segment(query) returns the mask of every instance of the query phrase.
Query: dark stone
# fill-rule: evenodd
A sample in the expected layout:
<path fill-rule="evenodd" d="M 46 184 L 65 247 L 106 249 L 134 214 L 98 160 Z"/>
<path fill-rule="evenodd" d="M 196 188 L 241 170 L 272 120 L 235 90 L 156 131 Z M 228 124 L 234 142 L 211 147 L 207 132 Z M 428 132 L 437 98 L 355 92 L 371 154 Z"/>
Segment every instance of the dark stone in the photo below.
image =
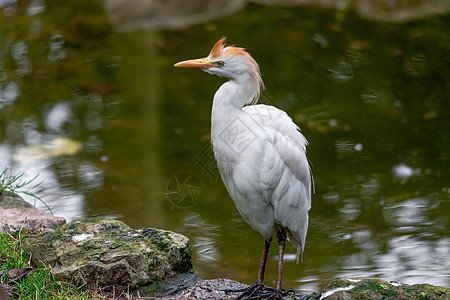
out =
<path fill-rule="evenodd" d="M 172 296 L 194 285 L 202 280 L 193 274 L 178 274 L 173 277 L 167 280 L 155 282 L 149 285 L 138 288 L 139 295 L 146 297 L 168 297 Z"/>
<path fill-rule="evenodd" d="M 0 300 L 12 300 L 12 296 L 10 295 L 15 295 L 15 294 L 12 287 L 10 285 L 6 284 L 0 284 Z"/>
<path fill-rule="evenodd" d="M 243 292 L 236 292 L 228 293 L 224 290 L 237 290 L 244 289 L 249 286 L 229 279 L 218 278 L 220 279 L 205 280 L 198 283 L 193 286 L 182 291 L 172 296 L 167 297 L 163 299 L 170 300 L 197 300 L 206 299 L 225 300 L 229 300 L 234 299 Z M 287 296 L 283 297 L 283 300 L 319 300 L 318 294 L 314 293 L 310 295 L 305 295 L 297 293 L 291 293 Z"/>
<path fill-rule="evenodd" d="M 29 267 L 24 267 L 22 268 L 9 270 L 8 273 L 8 279 L 11 283 L 11 281 L 16 281 L 25 276 L 32 271 L 33 271 L 33 268 Z"/>

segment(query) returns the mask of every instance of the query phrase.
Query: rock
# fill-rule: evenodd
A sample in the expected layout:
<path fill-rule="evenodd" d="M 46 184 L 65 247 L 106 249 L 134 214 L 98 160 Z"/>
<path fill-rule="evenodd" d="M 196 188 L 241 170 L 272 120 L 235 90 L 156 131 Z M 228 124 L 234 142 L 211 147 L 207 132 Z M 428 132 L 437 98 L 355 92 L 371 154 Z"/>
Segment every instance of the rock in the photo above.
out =
<path fill-rule="evenodd" d="M 4 284 L 0 284 L 0 300 L 12 300 L 12 296 L 10 295 L 15 295 L 15 294 L 12 287 L 10 285 Z"/>
<path fill-rule="evenodd" d="M 225 279 L 219 278 L 220 279 L 205 280 L 173 296 L 164 299 L 171 300 L 182 300 L 207 299 L 224 300 L 228 300 L 235 299 L 239 295 L 238 293 L 234 294 L 233 293 L 227 294 L 222 290 L 229 289 L 243 289 L 249 286 L 229 279 Z"/>
<path fill-rule="evenodd" d="M 237 290 L 244 289 L 249 286 L 229 279 L 218 278 L 220 279 L 205 280 L 172 296 L 164 298 L 166 300 L 200 300 L 205 299 L 226 300 L 230 300 L 234 299 L 243 292 L 238 292 L 226 293 L 225 290 Z M 304 295 L 296 293 L 291 293 L 287 296 L 283 297 L 284 300 L 318 300 L 319 296 L 315 293 L 308 295 Z"/>
<path fill-rule="evenodd" d="M 388 282 L 380 279 L 335 279 L 325 287 L 321 294 L 321 299 L 325 300 L 366 299 L 437 299 L 450 299 L 450 289 L 448 288 L 434 286 L 427 284 L 421 284 L 409 285 L 400 283 L 393 281 Z"/>
<path fill-rule="evenodd" d="M 51 231 L 51 228 L 65 223 L 65 219 L 61 217 L 56 217 L 48 213 L 43 212 L 24 200 L 16 194 L 3 191 L 0 194 L 0 231 L 5 232 L 13 233 L 23 228 L 34 232 L 43 231 Z"/>
<path fill-rule="evenodd" d="M 33 268 L 27 267 L 17 269 L 7 270 L 0 271 L 0 277 L 3 277 L 3 282 L 0 286 L 0 300 L 4 300 L 19 299 L 18 295 L 15 291 L 13 286 L 20 282 L 20 279 L 26 276 L 33 271 Z"/>
<path fill-rule="evenodd" d="M 197 283 L 203 281 L 195 275 L 196 274 L 178 274 L 168 280 L 162 281 L 153 282 L 152 284 L 141 287 L 137 291 L 140 296 L 147 297 L 169 298 L 174 295 L 192 286 Z"/>
<path fill-rule="evenodd" d="M 196 0 L 187 1 L 183 0 L 168 1 L 154 0 L 104 0 L 104 7 L 113 26 L 119 31 L 128 32 L 140 29 L 154 30 L 163 29 L 179 29 L 225 16 L 240 10 L 246 5 L 246 1 L 238 0 L 216 0 L 212 1 Z"/>
<path fill-rule="evenodd" d="M 397 22 L 407 22 L 413 20 L 417 20 L 424 19 L 431 16 L 440 14 L 443 15 L 450 11 L 450 1 L 444 0 L 365 0 L 356 1 L 358 11 L 362 17 L 369 20 Z"/>
<path fill-rule="evenodd" d="M 337 300 L 356 299 L 363 300 L 386 299 L 418 299 L 439 300 L 450 299 L 450 289 L 424 284 L 407 285 L 392 281 L 390 282 L 378 279 L 335 279 L 324 289 L 320 295 L 313 293 L 309 295 L 304 295 L 296 293 L 282 298 L 285 300 Z M 166 300 L 197 300 L 204 299 L 227 300 L 235 299 L 240 293 L 225 293 L 224 290 L 229 289 L 241 289 L 249 286 L 229 279 L 214 279 L 200 282 L 172 296 L 164 298 Z"/>
<path fill-rule="evenodd" d="M 33 268 L 29 267 L 24 267 L 22 268 L 9 270 L 7 273 L 8 275 L 8 281 L 10 282 L 17 281 L 21 278 L 25 276 L 29 273 L 33 271 Z"/>
<path fill-rule="evenodd" d="M 33 265 L 42 264 L 52 268 L 52 272 L 57 280 L 71 282 L 77 285 L 82 285 L 86 284 L 88 288 L 100 288 L 107 290 L 121 291 L 128 288 L 132 289 L 158 281 L 165 280 L 181 273 L 193 273 L 193 267 L 191 257 L 191 250 L 189 240 L 183 235 L 168 231 L 148 228 L 135 230 L 120 221 L 100 217 L 74 220 L 69 223 L 57 228 L 54 232 L 25 238 L 23 242 L 23 247 L 31 251 Z"/>
<path fill-rule="evenodd" d="M 269 5 L 310 6 L 318 6 L 331 9 L 344 10 L 350 8 L 354 9 L 363 17 L 370 20 L 382 21 L 405 22 L 412 20 L 425 18 L 432 15 L 444 14 L 450 11 L 450 1 L 446 0 L 355 0 L 347 1 L 325 0 L 212 0 L 208 1 L 198 0 L 173 0 L 169 1 L 153 0 L 105 0 L 103 4 L 111 23 L 119 31 L 127 32 L 138 30 L 180 29 L 226 16 L 244 9 L 250 2 Z"/>

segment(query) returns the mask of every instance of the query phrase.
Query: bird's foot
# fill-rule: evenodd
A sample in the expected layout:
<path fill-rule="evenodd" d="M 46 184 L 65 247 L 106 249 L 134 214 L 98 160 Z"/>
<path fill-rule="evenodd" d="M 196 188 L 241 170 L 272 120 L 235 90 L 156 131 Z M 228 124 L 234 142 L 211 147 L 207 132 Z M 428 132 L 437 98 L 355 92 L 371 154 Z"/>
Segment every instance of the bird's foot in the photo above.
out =
<path fill-rule="evenodd" d="M 256 283 L 244 289 L 235 289 L 237 290 L 228 289 L 223 291 L 227 293 L 232 293 L 243 292 L 239 296 L 234 299 L 239 300 L 243 299 L 248 300 L 253 300 L 267 298 L 268 300 L 277 299 L 282 299 L 283 296 L 287 296 L 292 293 L 296 293 L 292 290 L 287 291 L 283 290 L 279 291 L 274 288 L 266 286 Z"/>
<path fill-rule="evenodd" d="M 256 295 L 256 294 L 264 288 L 264 286 L 257 283 L 254 284 L 246 288 L 240 289 L 227 289 L 223 291 L 228 294 L 231 293 L 236 293 L 241 292 L 241 293 L 236 299 L 236 300 L 245 299 L 254 299 L 249 297 L 252 297 Z"/>
<path fill-rule="evenodd" d="M 287 290 L 287 291 L 283 289 L 279 290 L 276 289 L 271 287 L 264 287 L 264 289 L 261 293 L 262 298 L 248 298 L 251 299 L 258 299 L 267 298 L 267 300 L 278 299 L 283 299 L 283 297 L 288 296 L 292 294 L 295 294 L 295 291 L 291 290 Z"/>

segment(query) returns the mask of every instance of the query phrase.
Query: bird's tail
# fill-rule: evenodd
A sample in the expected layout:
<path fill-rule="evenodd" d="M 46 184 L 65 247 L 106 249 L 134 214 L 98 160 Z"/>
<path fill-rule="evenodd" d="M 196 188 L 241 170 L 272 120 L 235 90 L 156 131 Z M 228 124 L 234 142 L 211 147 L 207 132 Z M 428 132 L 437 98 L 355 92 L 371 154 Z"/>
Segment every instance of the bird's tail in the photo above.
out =
<path fill-rule="evenodd" d="M 304 247 L 300 241 L 287 229 L 285 228 L 288 238 L 293 247 L 296 248 L 297 252 L 296 257 L 296 263 L 299 264 L 299 258 L 302 263 L 303 261 L 303 255 Z"/>

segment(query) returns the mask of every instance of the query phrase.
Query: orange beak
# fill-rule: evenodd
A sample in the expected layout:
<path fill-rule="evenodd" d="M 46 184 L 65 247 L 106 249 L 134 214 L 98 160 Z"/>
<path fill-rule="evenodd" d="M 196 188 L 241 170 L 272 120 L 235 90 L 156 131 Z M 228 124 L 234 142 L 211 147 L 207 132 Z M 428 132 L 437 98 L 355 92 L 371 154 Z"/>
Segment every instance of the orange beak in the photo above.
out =
<path fill-rule="evenodd" d="M 194 68 L 201 69 L 206 69 L 211 67 L 214 65 L 206 58 L 202 58 L 198 59 L 195 59 L 183 61 L 177 63 L 173 66 L 176 67 Z"/>

